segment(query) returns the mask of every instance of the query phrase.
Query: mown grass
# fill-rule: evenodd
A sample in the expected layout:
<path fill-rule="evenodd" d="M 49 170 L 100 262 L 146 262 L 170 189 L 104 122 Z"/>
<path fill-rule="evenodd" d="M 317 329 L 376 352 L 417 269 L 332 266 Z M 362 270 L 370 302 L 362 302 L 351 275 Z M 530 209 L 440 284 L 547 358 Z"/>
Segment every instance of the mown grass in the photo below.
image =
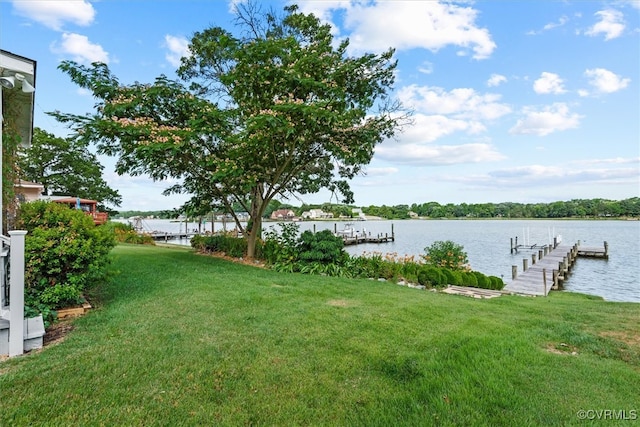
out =
<path fill-rule="evenodd" d="M 75 328 L 64 341 L 42 351 L 0 363 L 0 425 L 287 425 L 355 425 L 378 426 L 405 425 L 565 425 L 585 423 L 576 416 L 579 410 L 640 410 L 640 305 L 607 302 L 578 294 L 553 293 L 547 298 L 504 297 L 480 300 L 406 288 L 383 282 L 278 273 L 198 255 L 186 250 L 122 245 L 113 251 L 115 273 L 109 285 L 96 290 L 97 308 L 75 322 Z"/>

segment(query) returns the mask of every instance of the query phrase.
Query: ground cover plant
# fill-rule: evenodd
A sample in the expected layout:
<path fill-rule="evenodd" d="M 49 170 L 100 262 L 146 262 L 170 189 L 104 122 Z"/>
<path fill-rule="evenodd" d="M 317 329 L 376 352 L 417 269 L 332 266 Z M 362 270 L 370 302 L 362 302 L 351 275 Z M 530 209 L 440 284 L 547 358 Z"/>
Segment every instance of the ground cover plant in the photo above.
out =
<path fill-rule="evenodd" d="M 109 285 L 92 290 L 95 309 L 73 323 L 74 330 L 61 343 L 29 355 L 0 363 L 0 425 L 367 425 L 580 425 L 579 411 L 613 409 L 632 417 L 640 399 L 640 356 L 639 305 L 631 303 L 609 303 L 589 296 L 555 292 L 545 299 L 508 296 L 485 300 L 420 291 L 380 281 L 284 273 L 242 265 L 180 249 L 138 245 L 119 245 L 112 251 L 114 275 Z"/>

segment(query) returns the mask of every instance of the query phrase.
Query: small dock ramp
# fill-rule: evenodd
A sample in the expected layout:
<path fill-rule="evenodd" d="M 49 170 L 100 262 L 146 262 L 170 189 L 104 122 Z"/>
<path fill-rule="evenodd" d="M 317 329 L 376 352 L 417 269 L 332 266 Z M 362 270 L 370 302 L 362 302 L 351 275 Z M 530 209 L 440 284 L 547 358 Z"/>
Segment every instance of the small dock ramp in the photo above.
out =
<path fill-rule="evenodd" d="M 504 292 L 496 290 L 492 290 L 479 288 L 459 286 L 455 285 L 450 285 L 441 291 L 443 293 L 466 296 L 481 299 L 487 299 L 502 296 Z"/>

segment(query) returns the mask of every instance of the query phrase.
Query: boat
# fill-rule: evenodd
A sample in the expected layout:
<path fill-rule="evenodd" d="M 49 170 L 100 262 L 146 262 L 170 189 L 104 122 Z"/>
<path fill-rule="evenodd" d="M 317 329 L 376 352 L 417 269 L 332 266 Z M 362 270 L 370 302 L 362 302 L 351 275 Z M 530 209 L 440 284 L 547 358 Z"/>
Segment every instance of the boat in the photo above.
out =
<path fill-rule="evenodd" d="M 353 225 L 353 223 L 345 223 L 343 229 L 335 233 L 337 237 L 353 239 L 358 238 L 363 238 L 367 236 L 367 232 L 364 228 L 360 231 L 356 230 Z"/>

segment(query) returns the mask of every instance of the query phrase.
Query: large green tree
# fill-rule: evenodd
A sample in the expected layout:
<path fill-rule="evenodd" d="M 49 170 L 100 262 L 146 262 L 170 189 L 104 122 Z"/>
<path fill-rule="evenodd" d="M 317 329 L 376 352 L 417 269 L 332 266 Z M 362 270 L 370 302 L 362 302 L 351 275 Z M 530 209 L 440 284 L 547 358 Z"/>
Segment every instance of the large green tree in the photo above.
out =
<path fill-rule="evenodd" d="M 79 137 L 97 142 L 101 152 L 118 156 L 117 170 L 135 175 L 147 174 L 154 179 L 181 178 L 181 183 L 165 191 L 191 193 L 190 206 L 221 204 L 232 214 L 234 203 L 243 207 L 252 218 L 245 230 L 236 217 L 237 226 L 248 236 L 248 257 L 254 256 L 255 242 L 260 235 L 262 216 L 273 198 L 317 192 L 326 187 L 347 202 L 354 200 L 348 182 L 370 162 L 376 145 L 394 134 L 405 118 L 399 111 L 399 105 L 389 97 L 396 66 L 392 50 L 379 54 L 349 56 L 347 39 L 335 45 L 329 25 L 323 25 L 316 16 L 299 13 L 296 6 L 286 7 L 282 16 L 258 13 L 254 4 L 237 3 L 237 36 L 218 26 L 194 34 L 189 46 L 191 56 L 183 58 L 178 73 L 183 83 L 160 76 L 151 84 L 121 85 L 104 63 L 87 67 L 64 61 L 60 67 L 78 85 L 91 90 L 99 101 L 95 113 L 82 116 L 57 114 L 57 119 L 71 123 Z"/>
<path fill-rule="evenodd" d="M 39 128 L 34 128 L 32 142 L 28 148 L 24 148 L 18 160 L 21 178 L 43 184 L 47 195 L 66 195 L 97 200 L 103 209 L 105 205 L 119 206 L 121 202 L 121 197 L 118 191 L 109 187 L 103 177 L 103 167 L 99 162 L 95 154 L 89 151 L 88 146 L 79 139 L 58 137 Z"/>

